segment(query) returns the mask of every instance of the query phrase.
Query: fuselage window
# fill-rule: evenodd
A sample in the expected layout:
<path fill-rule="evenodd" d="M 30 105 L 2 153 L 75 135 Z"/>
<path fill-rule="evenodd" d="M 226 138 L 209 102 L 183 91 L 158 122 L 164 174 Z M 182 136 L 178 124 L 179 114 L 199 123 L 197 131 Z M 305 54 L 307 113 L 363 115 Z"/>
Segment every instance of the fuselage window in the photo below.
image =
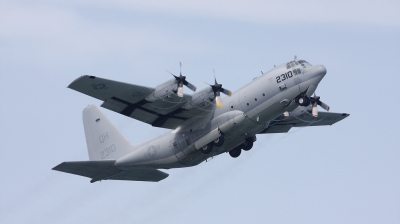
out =
<path fill-rule="evenodd" d="M 297 74 L 301 74 L 301 70 L 299 68 L 295 69 L 297 70 Z"/>
<path fill-rule="evenodd" d="M 290 64 L 288 62 L 286 66 L 288 70 L 289 68 L 290 70 Z"/>
<path fill-rule="evenodd" d="M 295 66 L 293 62 L 290 62 L 291 67 L 294 67 Z"/>
<path fill-rule="evenodd" d="M 299 74 L 297 73 L 297 69 L 294 69 L 293 71 L 294 75 L 295 75 Z"/>
<path fill-rule="evenodd" d="M 293 62 L 297 65 L 299 64 L 295 61 Z"/>

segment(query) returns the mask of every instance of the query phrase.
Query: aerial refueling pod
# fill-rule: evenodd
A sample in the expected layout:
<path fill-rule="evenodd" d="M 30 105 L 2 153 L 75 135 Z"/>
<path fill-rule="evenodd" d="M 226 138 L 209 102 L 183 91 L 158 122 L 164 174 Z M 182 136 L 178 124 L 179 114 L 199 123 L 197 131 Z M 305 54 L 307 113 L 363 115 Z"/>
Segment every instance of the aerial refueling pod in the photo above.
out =
<path fill-rule="evenodd" d="M 241 124 L 245 119 L 245 115 L 242 111 L 234 110 L 236 111 L 231 111 L 218 116 L 211 121 L 211 123 L 212 131 L 207 134 L 199 139 L 194 143 L 196 149 L 199 149 L 208 144 L 216 139 L 221 136 L 221 132 L 223 133 L 227 133 L 231 130 L 232 130 L 234 126 Z"/>

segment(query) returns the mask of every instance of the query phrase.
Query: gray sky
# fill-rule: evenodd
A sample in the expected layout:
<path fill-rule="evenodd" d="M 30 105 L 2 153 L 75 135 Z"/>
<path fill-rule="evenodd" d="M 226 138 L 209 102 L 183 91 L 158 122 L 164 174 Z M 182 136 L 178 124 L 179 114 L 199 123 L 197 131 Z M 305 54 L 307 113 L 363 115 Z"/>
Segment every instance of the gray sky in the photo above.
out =
<path fill-rule="evenodd" d="M 0 223 L 228 223 L 400 223 L 400 141 L 399 94 L 400 74 L 398 66 L 400 59 L 400 1 L 319 1 L 315 0 L 293 1 L 215 1 L 205 0 L 196 2 L 168 1 L 56 1 L 17 1 L 1 0 L 0 5 L 0 58 L 1 108 L 0 112 L 1 162 Z M 65 87 L 77 77 L 86 74 L 153 87 L 171 77 L 164 69 L 179 73 L 179 61 L 183 63 L 182 73 L 200 89 L 206 87 L 201 81 L 213 82 L 213 67 L 220 83 L 233 91 L 274 66 L 292 59 L 295 55 L 312 63 L 325 65 L 328 72 L 316 91 L 323 101 L 330 105 L 332 111 L 351 113 L 350 117 L 332 126 L 292 129 L 288 134 L 260 135 L 252 150 L 233 160 L 227 153 L 192 168 L 167 170 L 170 176 L 159 183 L 116 181 L 104 181 L 90 184 L 88 178 L 51 171 L 52 167 L 64 161 L 88 160 L 80 111 L 89 104 L 101 105 L 99 101 Z M 107 110 L 101 109 L 134 144 L 166 132 Z"/>

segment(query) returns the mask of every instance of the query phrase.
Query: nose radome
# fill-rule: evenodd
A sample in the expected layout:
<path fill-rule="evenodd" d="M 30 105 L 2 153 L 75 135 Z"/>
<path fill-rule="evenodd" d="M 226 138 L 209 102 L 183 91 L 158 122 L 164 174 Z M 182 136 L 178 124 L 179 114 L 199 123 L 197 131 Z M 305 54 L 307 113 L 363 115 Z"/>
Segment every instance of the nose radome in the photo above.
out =
<path fill-rule="evenodd" d="M 327 73 L 325 66 L 321 65 L 317 65 L 315 69 L 317 74 L 320 75 L 326 75 L 326 71 Z"/>

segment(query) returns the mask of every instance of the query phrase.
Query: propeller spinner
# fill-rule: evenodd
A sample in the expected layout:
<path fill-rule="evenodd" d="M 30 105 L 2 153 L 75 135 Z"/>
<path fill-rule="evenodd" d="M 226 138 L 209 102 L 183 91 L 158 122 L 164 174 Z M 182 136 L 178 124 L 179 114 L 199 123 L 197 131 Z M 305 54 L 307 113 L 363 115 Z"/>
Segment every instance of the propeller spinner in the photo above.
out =
<path fill-rule="evenodd" d="M 174 76 L 178 84 L 177 94 L 179 97 L 183 97 L 183 85 L 187 86 L 187 87 L 193 91 L 196 91 L 196 87 L 192 84 L 187 81 L 186 80 L 186 76 L 182 76 L 181 69 L 182 65 L 180 62 L 180 76 L 176 76 L 172 73 L 167 70 L 172 76 Z"/>

